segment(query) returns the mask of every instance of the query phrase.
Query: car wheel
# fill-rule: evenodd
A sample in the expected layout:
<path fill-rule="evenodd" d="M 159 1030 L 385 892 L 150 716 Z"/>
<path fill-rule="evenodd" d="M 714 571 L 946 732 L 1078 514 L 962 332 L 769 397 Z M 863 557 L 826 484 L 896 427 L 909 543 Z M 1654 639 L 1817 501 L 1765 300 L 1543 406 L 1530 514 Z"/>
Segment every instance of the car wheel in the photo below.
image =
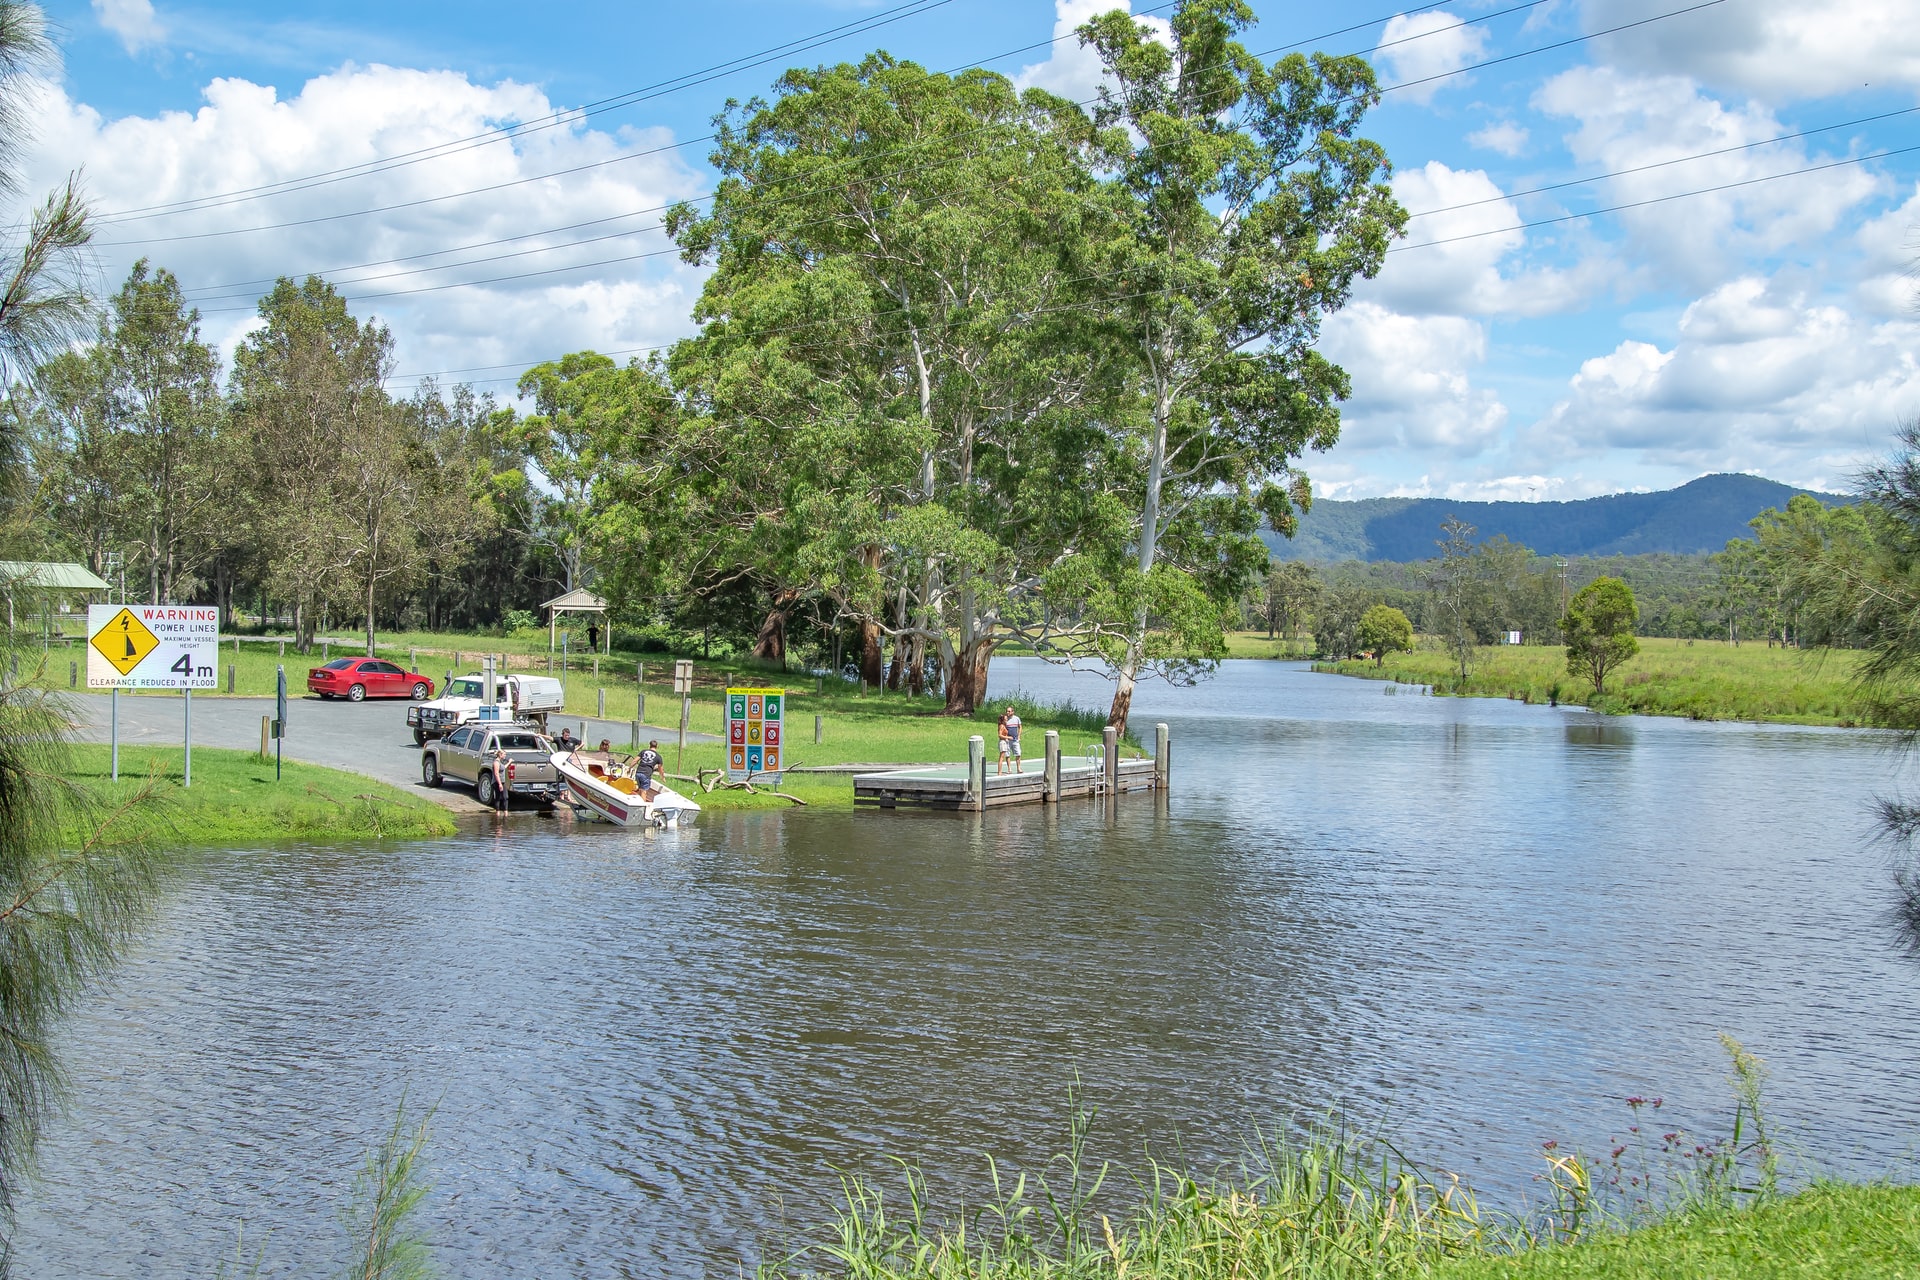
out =
<path fill-rule="evenodd" d="M 413 732 L 413 739 L 417 747 L 423 745 L 427 740 L 427 736 L 423 730 L 415 729 Z"/>
<path fill-rule="evenodd" d="M 416 682 L 411 688 L 411 696 L 413 701 L 420 702 L 427 700 L 429 693 L 429 686 L 424 682 Z"/>
<path fill-rule="evenodd" d="M 478 779 L 476 786 L 476 796 L 481 804 L 490 808 L 494 806 L 497 798 L 495 782 L 491 772 L 483 772 Z"/>
<path fill-rule="evenodd" d="M 354 684 L 349 689 L 347 695 L 349 701 L 357 703 L 363 701 L 365 697 L 365 687 L 360 684 Z"/>
<path fill-rule="evenodd" d="M 435 789 L 441 785 L 441 776 L 437 768 L 437 760 L 433 757 L 423 757 L 422 768 L 422 780 L 425 786 Z"/>

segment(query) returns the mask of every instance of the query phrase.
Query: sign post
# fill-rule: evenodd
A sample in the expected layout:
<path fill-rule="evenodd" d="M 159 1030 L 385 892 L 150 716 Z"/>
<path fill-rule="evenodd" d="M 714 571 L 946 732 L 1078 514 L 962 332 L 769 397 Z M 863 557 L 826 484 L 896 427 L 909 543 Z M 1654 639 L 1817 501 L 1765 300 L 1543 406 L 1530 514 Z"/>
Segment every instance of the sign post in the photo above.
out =
<path fill-rule="evenodd" d="M 683 772 L 683 760 L 686 736 L 691 714 L 691 692 L 693 684 L 693 665 L 691 660 L 676 660 L 674 667 L 673 687 L 675 693 L 680 695 L 682 699 L 676 760 L 676 772 Z"/>
<path fill-rule="evenodd" d="M 727 775 L 730 781 L 751 781 L 758 777 L 778 788 L 783 763 L 784 741 L 784 688 L 728 688 L 726 692 Z"/>
<path fill-rule="evenodd" d="M 273 736 L 275 740 L 276 774 L 276 781 L 281 780 L 282 762 L 282 744 L 285 734 L 288 710 L 287 701 L 287 683 L 284 665 L 277 666 L 276 703 L 276 718 L 273 724 Z"/>
<path fill-rule="evenodd" d="M 184 785 L 191 786 L 191 690 L 217 690 L 219 609 L 209 606 L 137 605 L 90 605 L 88 610 L 87 687 L 110 689 L 114 778 L 118 777 L 117 694 L 120 689 L 181 690 L 184 696 Z"/>

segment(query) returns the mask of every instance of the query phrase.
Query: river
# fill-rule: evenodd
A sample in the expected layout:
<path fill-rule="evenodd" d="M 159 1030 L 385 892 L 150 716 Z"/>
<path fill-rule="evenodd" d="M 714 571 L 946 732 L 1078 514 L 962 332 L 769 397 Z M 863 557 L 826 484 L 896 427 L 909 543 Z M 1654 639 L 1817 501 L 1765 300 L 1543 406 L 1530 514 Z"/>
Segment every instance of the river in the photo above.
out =
<path fill-rule="evenodd" d="M 987 1155 L 1033 1169 L 1064 1143 L 1071 1086 L 1098 1109 L 1096 1150 L 1137 1169 L 1143 1151 L 1205 1167 L 1232 1158 L 1255 1132 L 1338 1107 L 1511 1206 L 1535 1191 L 1543 1140 L 1599 1148 L 1630 1123 L 1626 1095 L 1663 1095 L 1669 1123 L 1720 1133 L 1730 1106 L 1717 1032 L 1733 1033 L 1770 1063 L 1772 1111 L 1801 1159 L 1856 1173 L 1906 1170 L 1919 1133 L 1920 967 L 1895 956 L 1885 926 L 1887 859 L 1868 843 L 1870 798 L 1898 788 L 1906 766 L 1884 734 L 1592 715 L 1501 701 L 1434 698 L 1276 663 L 1232 662 L 1199 688 L 1142 687 L 1135 724 L 1172 723 L 1175 786 L 1165 806 L 1146 796 L 968 816 L 876 813 L 715 815 L 687 832 L 651 833 L 545 824 L 403 847 L 304 848 L 210 854 L 171 895 L 129 963 L 73 1016 L 63 1039 L 76 1099 L 43 1146 L 41 1177 L 20 1196 L 16 1275 L 207 1276 L 243 1227 L 272 1275 L 324 1274 L 341 1254 L 336 1216 L 349 1177 L 401 1099 L 432 1107 L 430 1227 L 449 1275 L 725 1276 L 824 1216 L 845 1169 L 898 1186 L 889 1157 L 923 1161 L 943 1198 L 979 1193 Z M 993 685 L 1100 704 L 1108 686 L 1028 660 L 996 660 Z"/>

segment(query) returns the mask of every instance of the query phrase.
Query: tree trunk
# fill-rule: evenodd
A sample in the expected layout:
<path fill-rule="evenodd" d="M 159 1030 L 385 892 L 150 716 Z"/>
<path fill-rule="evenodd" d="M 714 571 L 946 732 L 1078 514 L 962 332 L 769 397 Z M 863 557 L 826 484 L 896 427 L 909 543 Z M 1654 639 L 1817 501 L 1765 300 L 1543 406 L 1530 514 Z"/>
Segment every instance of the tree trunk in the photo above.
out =
<path fill-rule="evenodd" d="M 906 641 L 904 637 L 898 636 L 893 638 L 892 657 L 886 673 L 885 686 L 888 691 L 897 692 L 900 688 L 905 669 L 905 657 Z"/>
<path fill-rule="evenodd" d="M 777 592 L 757 634 L 753 654 L 756 659 L 779 663 L 785 668 L 787 641 L 787 625 L 794 607 L 799 598 L 799 592 L 792 589 L 782 589 Z"/>
<path fill-rule="evenodd" d="M 925 692 L 925 644 L 923 636 L 915 635 L 911 640 L 908 647 L 908 688 L 914 697 L 922 696 Z"/>
<path fill-rule="evenodd" d="M 1135 685 L 1136 664 L 1130 660 L 1125 662 L 1118 673 L 1115 692 L 1110 707 L 1108 723 L 1114 726 L 1118 735 L 1125 736 Z"/>
<path fill-rule="evenodd" d="M 365 618 L 366 640 L 366 652 L 369 657 L 376 656 L 375 615 L 375 601 L 376 579 L 370 571 L 366 589 L 366 613 Z"/>
<path fill-rule="evenodd" d="M 985 702 L 990 660 L 998 641 L 988 638 L 980 638 L 969 642 L 956 654 L 946 682 L 946 697 L 943 715 L 969 717 Z"/>
<path fill-rule="evenodd" d="M 884 677 L 884 657 L 881 642 L 881 630 L 878 624 L 864 618 L 858 625 L 860 649 L 860 670 L 861 678 L 869 688 L 879 688 Z"/>

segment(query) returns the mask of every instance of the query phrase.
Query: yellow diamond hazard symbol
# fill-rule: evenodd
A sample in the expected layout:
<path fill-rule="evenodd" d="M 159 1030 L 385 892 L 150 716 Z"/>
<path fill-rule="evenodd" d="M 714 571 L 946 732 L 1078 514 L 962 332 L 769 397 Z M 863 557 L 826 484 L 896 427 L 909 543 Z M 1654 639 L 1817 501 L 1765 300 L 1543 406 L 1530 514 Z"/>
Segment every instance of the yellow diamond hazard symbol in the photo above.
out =
<path fill-rule="evenodd" d="M 91 637 L 90 644 L 123 675 L 127 675 L 159 645 L 159 639 L 129 610 L 123 608 L 100 630 Z"/>

